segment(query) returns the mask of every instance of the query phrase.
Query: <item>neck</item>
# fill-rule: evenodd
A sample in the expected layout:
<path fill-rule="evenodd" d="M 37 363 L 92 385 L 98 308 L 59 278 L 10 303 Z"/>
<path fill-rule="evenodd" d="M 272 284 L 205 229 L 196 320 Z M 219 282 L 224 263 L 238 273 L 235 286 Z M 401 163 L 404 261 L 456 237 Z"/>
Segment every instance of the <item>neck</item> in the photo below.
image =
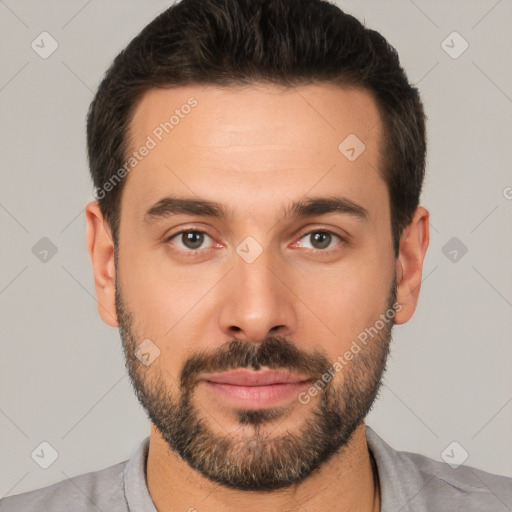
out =
<path fill-rule="evenodd" d="M 356 429 L 348 444 L 301 483 L 287 488 L 269 492 L 239 491 L 222 486 L 209 480 L 193 469 L 174 452 L 170 450 L 167 444 L 155 427 L 151 424 L 149 452 L 147 462 L 147 481 L 150 495 L 158 512 L 172 512 L 178 510 L 185 510 L 205 512 L 281 512 L 285 510 L 291 512 L 308 510 L 329 511 L 380 512 L 380 494 L 377 477 L 374 473 L 366 439 L 364 422 Z"/>

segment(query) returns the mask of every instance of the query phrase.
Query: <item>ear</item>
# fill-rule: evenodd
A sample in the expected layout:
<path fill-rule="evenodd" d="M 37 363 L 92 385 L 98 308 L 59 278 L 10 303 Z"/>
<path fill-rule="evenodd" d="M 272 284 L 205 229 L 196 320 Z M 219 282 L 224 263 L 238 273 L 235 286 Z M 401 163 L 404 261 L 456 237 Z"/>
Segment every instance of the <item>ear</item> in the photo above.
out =
<path fill-rule="evenodd" d="M 397 296 L 396 301 L 402 305 L 402 309 L 398 311 L 395 317 L 395 324 L 401 324 L 406 323 L 412 316 L 416 308 L 421 284 L 423 263 L 429 243 L 429 212 L 424 208 L 420 206 L 415 212 L 412 220 L 408 227 L 407 226 L 401 235 L 399 255 L 396 262 L 397 270 Z"/>
<path fill-rule="evenodd" d="M 87 204 L 85 209 L 87 230 L 87 248 L 92 264 L 93 269 L 98 311 L 103 321 L 107 324 L 113 327 L 117 327 L 118 325 L 115 303 L 115 274 L 114 245 L 110 229 L 102 214 L 97 201 L 92 201 Z"/>

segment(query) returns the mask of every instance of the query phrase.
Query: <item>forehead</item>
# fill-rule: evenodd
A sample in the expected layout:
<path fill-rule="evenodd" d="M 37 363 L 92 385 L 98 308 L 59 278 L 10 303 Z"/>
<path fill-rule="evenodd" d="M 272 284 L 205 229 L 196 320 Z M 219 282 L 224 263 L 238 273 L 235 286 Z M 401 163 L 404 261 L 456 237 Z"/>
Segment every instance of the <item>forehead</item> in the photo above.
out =
<path fill-rule="evenodd" d="M 286 88 L 265 84 L 254 84 L 247 86 L 218 87 L 198 85 L 165 89 L 151 89 L 145 92 L 138 103 L 129 126 L 130 140 L 135 143 L 152 133 L 158 138 L 159 127 L 170 120 L 171 130 L 168 134 L 165 130 L 163 136 L 172 134 L 172 142 L 186 142 L 186 147 L 198 144 L 215 146 L 251 144 L 256 141 L 267 145 L 306 143 L 306 147 L 335 147 L 347 132 L 356 134 L 362 139 L 376 136 L 380 130 L 380 116 L 371 92 L 355 88 L 342 88 L 330 84 L 310 85 Z M 216 130 L 208 130 L 215 124 Z"/>
<path fill-rule="evenodd" d="M 130 153 L 146 146 L 151 148 L 129 174 L 125 194 L 136 202 L 133 206 L 142 208 L 177 189 L 190 195 L 224 197 L 232 203 L 248 204 L 263 198 L 302 195 L 317 182 L 316 191 L 329 191 L 336 184 L 342 184 L 347 196 L 371 199 L 370 189 L 385 186 L 378 172 L 382 126 L 377 106 L 370 93 L 359 89 L 342 88 L 326 84 L 285 88 L 259 84 L 242 87 L 187 86 L 170 89 L 151 89 L 144 94 L 134 111 L 129 130 Z"/>

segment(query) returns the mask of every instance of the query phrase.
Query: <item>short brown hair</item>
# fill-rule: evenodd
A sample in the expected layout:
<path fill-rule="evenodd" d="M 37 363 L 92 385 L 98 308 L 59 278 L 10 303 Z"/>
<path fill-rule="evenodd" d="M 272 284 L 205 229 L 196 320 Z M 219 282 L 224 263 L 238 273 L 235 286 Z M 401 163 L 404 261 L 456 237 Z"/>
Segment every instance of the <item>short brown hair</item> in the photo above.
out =
<path fill-rule="evenodd" d="M 162 13 L 146 26 L 115 59 L 106 73 L 90 106 L 87 118 L 87 147 L 91 175 L 96 189 L 105 192 L 104 185 L 114 178 L 126 159 L 128 131 L 135 108 L 145 92 L 153 88 L 167 88 L 199 84 L 210 84 L 224 87 L 265 83 L 289 87 L 317 83 L 356 87 L 369 91 L 375 99 L 383 121 L 384 132 L 381 148 L 381 175 L 387 185 L 390 198 L 391 221 L 394 251 L 398 255 L 400 238 L 418 206 L 424 177 L 426 149 L 425 117 L 418 90 L 409 83 L 395 50 L 379 32 L 364 27 L 357 19 L 325 0 L 181 0 Z M 110 226 L 116 243 L 118 235 L 121 195 L 125 179 L 97 198 L 102 212 Z"/>

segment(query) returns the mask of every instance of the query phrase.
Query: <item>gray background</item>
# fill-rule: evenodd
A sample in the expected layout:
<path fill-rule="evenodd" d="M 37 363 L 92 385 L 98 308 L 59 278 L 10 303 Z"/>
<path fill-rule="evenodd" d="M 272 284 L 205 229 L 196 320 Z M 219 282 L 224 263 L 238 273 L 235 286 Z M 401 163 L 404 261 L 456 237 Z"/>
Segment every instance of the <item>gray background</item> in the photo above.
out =
<path fill-rule="evenodd" d="M 0 495 L 16 494 L 126 460 L 148 431 L 148 422 L 130 387 L 117 330 L 103 324 L 96 311 L 92 273 L 85 245 L 84 204 L 93 197 L 85 153 L 85 114 L 100 79 L 115 55 L 152 19 L 171 3 L 166 1 L 117 0 L 61 1 L 0 0 L 0 69 L 1 161 L 0 216 L 1 238 L 0 306 L 1 310 Z M 510 60 L 512 45 L 512 0 L 434 1 L 430 0 L 350 1 L 337 4 L 382 33 L 397 48 L 411 81 L 419 85 L 428 115 L 429 143 L 428 169 L 422 203 L 431 213 L 431 242 L 424 266 L 424 279 L 417 311 L 410 323 L 395 328 L 392 353 L 380 398 L 367 421 L 394 448 L 423 453 L 439 460 L 444 449 L 455 440 L 470 454 L 466 464 L 512 477 L 512 264 L 512 191 L 512 79 Z M 43 441 L 49 442 L 60 456 L 46 471 L 34 462 L 30 454 Z M 43 30 L 49 32 L 60 46 L 48 59 L 41 58 L 30 46 Z M 456 30 L 470 45 L 456 60 L 446 53 L 441 43 Z M 58 250 L 43 257 L 41 237 L 49 238 Z M 461 50 L 461 40 L 447 39 L 452 51 Z M 443 249 L 453 236 L 460 241 Z M 468 252 L 461 257 L 462 243 Z"/>

